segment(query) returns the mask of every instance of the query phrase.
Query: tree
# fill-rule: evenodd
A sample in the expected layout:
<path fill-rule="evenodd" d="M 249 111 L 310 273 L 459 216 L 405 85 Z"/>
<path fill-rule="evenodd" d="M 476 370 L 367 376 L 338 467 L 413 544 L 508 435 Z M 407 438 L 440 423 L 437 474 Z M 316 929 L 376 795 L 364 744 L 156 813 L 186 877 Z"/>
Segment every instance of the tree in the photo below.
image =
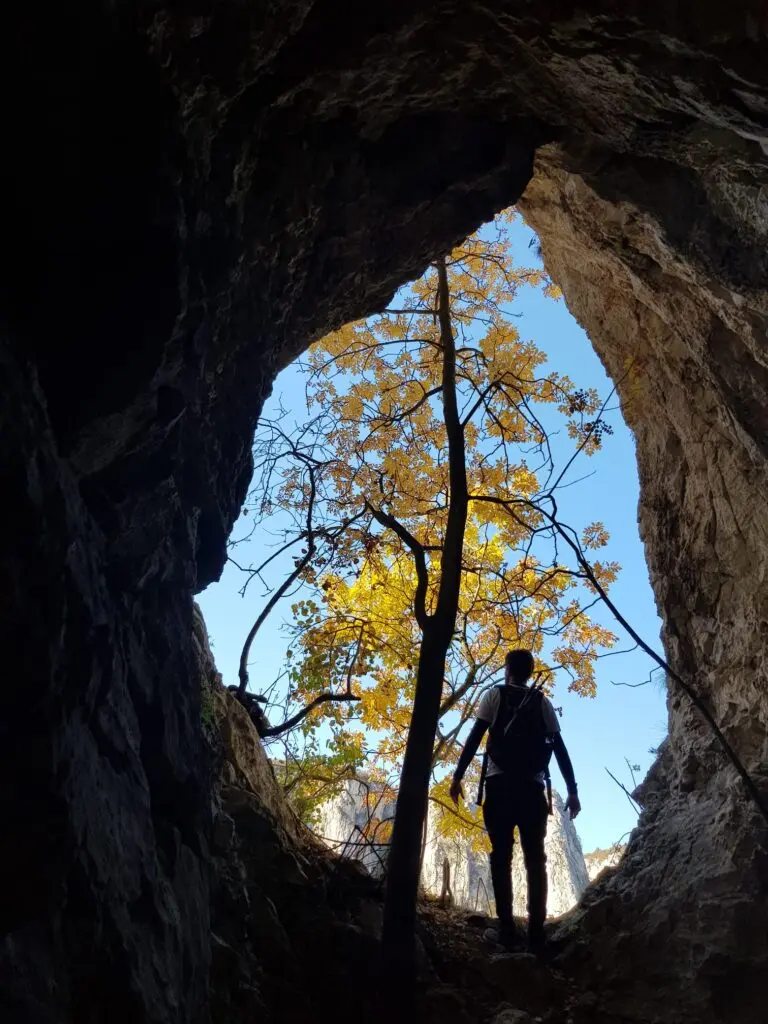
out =
<path fill-rule="evenodd" d="M 477 235 L 437 262 L 382 315 L 345 327 L 314 346 L 309 355 L 308 403 L 314 418 L 295 437 L 278 424 L 268 425 L 257 452 L 260 465 L 281 467 L 274 503 L 322 516 L 324 534 L 337 536 L 328 524 L 345 524 L 344 544 L 301 566 L 298 574 L 323 596 L 296 603 L 296 641 L 302 653 L 296 693 L 309 706 L 318 687 L 343 680 L 360 690 L 362 722 L 389 731 L 378 747 L 382 761 L 402 763 L 397 808 L 389 856 L 384 932 L 385 948 L 411 961 L 422 835 L 433 769 L 455 757 L 457 739 L 504 648 L 521 645 L 541 653 L 548 636 L 560 638 L 549 658 L 571 673 L 573 687 L 588 693 L 594 688 L 593 663 L 601 647 L 614 643 L 614 636 L 588 620 L 587 607 L 596 597 L 592 583 L 560 563 L 556 539 L 541 504 L 562 485 L 567 467 L 558 472 L 540 406 L 558 409 L 579 452 L 593 453 L 600 446 L 605 430 L 597 394 L 577 390 L 569 380 L 554 373 L 538 374 L 546 357 L 532 342 L 521 339 L 508 307 L 521 283 L 548 285 L 542 272 L 514 269 L 504 218 L 492 234 Z M 608 537 L 596 522 L 583 531 L 585 546 L 601 547 Z M 595 562 L 590 571 L 607 587 L 617 566 Z M 326 713 L 342 717 L 350 711 L 334 707 Z M 285 468 L 282 458 L 300 452 Z M 439 779 L 432 797 L 440 800 Z"/>

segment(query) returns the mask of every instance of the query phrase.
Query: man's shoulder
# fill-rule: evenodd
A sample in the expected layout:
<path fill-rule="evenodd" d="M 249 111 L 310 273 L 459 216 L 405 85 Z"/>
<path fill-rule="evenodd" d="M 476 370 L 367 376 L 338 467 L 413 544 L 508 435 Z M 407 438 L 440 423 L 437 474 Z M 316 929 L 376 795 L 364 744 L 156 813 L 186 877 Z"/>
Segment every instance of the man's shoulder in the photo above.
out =
<path fill-rule="evenodd" d="M 495 717 L 499 703 L 501 691 L 499 686 L 493 686 L 484 693 L 481 699 L 476 713 L 476 717 L 481 720 L 491 722 Z"/>
<path fill-rule="evenodd" d="M 542 694 L 542 710 L 546 725 L 551 732 L 560 732 L 560 725 L 557 713 L 549 698 Z"/>

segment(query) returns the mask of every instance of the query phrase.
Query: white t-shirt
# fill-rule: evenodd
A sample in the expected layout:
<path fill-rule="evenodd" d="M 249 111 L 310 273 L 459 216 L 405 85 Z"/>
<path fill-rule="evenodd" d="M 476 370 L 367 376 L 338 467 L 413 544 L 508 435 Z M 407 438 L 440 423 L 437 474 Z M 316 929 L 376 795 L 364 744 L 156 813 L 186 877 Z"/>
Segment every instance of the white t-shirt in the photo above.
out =
<path fill-rule="evenodd" d="M 495 721 L 500 706 L 501 694 L 499 687 L 493 687 L 484 694 L 478 707 L 476 718 L 492 726 Z M 560 724 L 556 713 L 551 703 L 546 696 L 542 696 L 541 701 L 543 718 L 547 732 L 554 734 L 560 732 Z M 503 774 L 503 770 L 496 765 L 490 757 L 488 758 L 486 777 Z M 511 684 L 510 689 L 524 692 L 528 691 L 530 687 Z M 543 773 L 540 782 L 544 782 Z"/>

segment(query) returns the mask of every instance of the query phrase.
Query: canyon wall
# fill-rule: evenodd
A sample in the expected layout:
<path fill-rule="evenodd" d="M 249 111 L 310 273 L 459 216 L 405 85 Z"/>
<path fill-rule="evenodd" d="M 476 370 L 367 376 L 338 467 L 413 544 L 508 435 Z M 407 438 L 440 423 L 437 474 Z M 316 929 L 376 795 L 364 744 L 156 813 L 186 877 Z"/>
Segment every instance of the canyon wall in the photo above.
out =
<path fill-rule="evenodd" d="M 635 432 L 642 487 L 640 521 L 672 664 L 698 687 L 765 792 L 767 635 L 766 334 L 768 127 L 765 9 L 757 0 L 666 4 L 412 2 L 372 5 L 327 1 L 160 3 L 89 5 L 75 23 L 64 8 L 41 20 L 33 6 L 16 18 L 16 50 L 31 62 L 21 100 L 10 105 L 6 138 L 9 170 L 0 334 L 0 437 L 4 474 L 1 641 L 7 682 L 0 694 L 0 871 L 9 884 L 0 908 L 0 1005 L 5 1020 L 186 1023 L 208 1021 L 213 764 L 192 641 L 192 595 L 222 571 L 226 539 L 248 486 L 252 428 L 276 372 L 323 331 L 381 307 L 399 284 L 527 189 L 522 209 L 541 236 L 547 266 L 617 382 L 626 417 Z M 671 689 L 669 740 L 644 789 L 645 815 L 618 872 L 584 900 L 573 956 L 589 941 L 609 968 L 601 984 L 637 1019 L 690 1020 L 751 1021 L 766 954 L 766 831 L 697 714 Z"/>

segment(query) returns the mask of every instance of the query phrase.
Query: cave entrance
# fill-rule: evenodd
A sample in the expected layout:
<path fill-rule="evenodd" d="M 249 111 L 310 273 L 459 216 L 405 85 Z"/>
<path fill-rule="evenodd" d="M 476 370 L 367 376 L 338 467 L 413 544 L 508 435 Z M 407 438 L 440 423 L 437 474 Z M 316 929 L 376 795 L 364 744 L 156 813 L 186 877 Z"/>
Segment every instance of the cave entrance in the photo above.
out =
<path fill-rule="evenodd" d="M 538 375 L 556 374 L 571 381 L 579 394 L 595 392 L 600 398 L 600 416 L 607 427 L 598 450 L 586 457 L 559 417 L 546 407 L 538 414 L 547 431 L 547 445 L 559 470 L 569 464 L 557 489 L 558 506 L 565 522 L 584 525 L 599 520 L 610 537 L 603 558 L 621 565 L 610 594 L 636 630 L 653 646 L 660 629 L 637 525 L 638 478 L 634 442 L 609 379 L 587 337 L 544 272 L 538 237 L 519 214 L 503 221 L 510 271 L 522 274 L 504 316 L 523 344 L 534 344 L 546 358 Z M 589 878 L 619 861 L 639 809 L 631 794 L 643 777 L 665 735 L 665 686 L 651 662 L 620 629 L 607 608 L 589 601 L 589 619 L 615 636 L 593 663 L 595 692 L 580 684 L 566 663 L 550 689 L 577 772 L 585 807 L 576 828 L 560 814 L 548 854 L 553 881 L 550 913 L 562 913 L 575 903 Z M 233 533 L 228 564 L 221 580 L 199 597 L 226 683 L 236 683 L 243 643 L 257 616 L 293 569 L 306 541 L 282 550 L 286 540 L 297 537 L 289 490 L 274 488 L 274 465 L 264 456 L 263 426 L 256 443 L 257 474 L 246 507 Z M 293 732 L 268 740 L 267 750 L 283 771 L 290 762 L 311 758 L 318 785 L 305 787 L 303 814 L 331 846 L 363 859 L 375 870 L 382 861 L 396 772 L 385 780 L 367 763 L 356 764 L 358 780 L 343 790 L 329 783 L 328 764 L 343 773 L 346 763 L 332 737 L 339 720 L 318 715 L 313 732 Z M 267 715 L 273 723 L 290 717 L 307 700 L 296 658 L 302 642 L 297 620 L 308 630 L 325 585 L 320 566 L 317 578 L 295 583 L 263 623 L 249 653 L 251 691 L 268 694 Z M 439 893 L 447 860 L 453 879 L 453 897 L 476 910 L 491 882 L 483 878 L 485 859 L 470 830 L 442 835 L 436 823 L 425 850 L 424 874 L 427 890 Z M 318 382 L 308 383 L 317 360 L 302 358 L 283 372 L 264 410 L 262 423 L 307 444 L 302 424 L 317 411 Z M 335 374 L 322 385 L 343 392 L 375 372 L 361 354 L 342 374 Z M 354 721 L 353 728 L 365 730 L 367 746 L 387 742 L 387 729 Z M 556 633 L 546 638 L 539 653 L 545 662 L 563 655 Z M 390 302 L 390 309 L 407 305 L 414 292 L 408 285 Z M 492 246 L 498 222 L 481 229 L 477 237 Z M 285 778 L 295 797 L 295 778 Z M 320 806 L 317 795 L 326 793 L 328 801 Z M 530 459 L 533 443 L 522 455 Z"/>

